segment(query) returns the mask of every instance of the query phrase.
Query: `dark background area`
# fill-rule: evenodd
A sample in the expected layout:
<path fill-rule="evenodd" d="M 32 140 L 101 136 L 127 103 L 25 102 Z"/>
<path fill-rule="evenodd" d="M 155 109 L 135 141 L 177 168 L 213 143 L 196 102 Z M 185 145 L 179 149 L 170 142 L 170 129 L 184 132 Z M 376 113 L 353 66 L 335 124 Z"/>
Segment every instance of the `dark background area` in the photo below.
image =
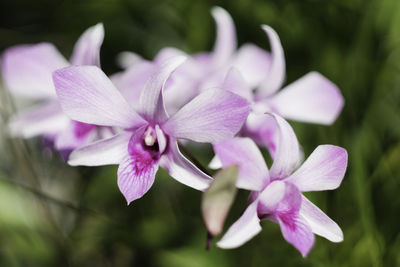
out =
<path fill-rule="evenodd" d="M 141 266 L 206 267 L 219 266 L 400 266 L 400 196 L 400 0 L 269 1 L 253 0 L 220 1 L 180 0 L 169 1 L 141 0 L 102 0 L 60 1 L 0 0 L 0 51 L 17 44 L 45 42 L 53 42 L 66 57 L 70 56 L 74 43 L 85 29 L 101 21 L 105 28 L 105 38 L 101 53 L 102 67 L 108 75 L 119 70 L 115 61 L 117 54 L 123 51 L 133 51 L 150 60 L 164 46 L 175 46 L 189 53 L 210 50 L 215 38 L 215 26 L 209 10 L 216 5 L 225 8 L 232 16 L 236 25 L 239 44 L 251 42 L 269 50 L 268 40 L 260 28 L 260 24 L 268 24 L 278 32 L 285 51 L 288 83 L 313 70 L 319 71 L 339 86 L 345 99 L 345 106 L 338 120 L 331 127 L 292 123 L 307 156 L 317 145 L 328 143 L 345 147 L 349 154 L 349 167 L 341 187 L 335 191 L 310 193 L 306 195 L 340 225 L 344 233 L 344 242 L 336 244 L 317 237 L 313 250 L 306 259 L 282 238 L 278 225 L 268 222 L 263 223 L 263 232 L 239 249 L 223 250 L 213 246 L 209 252 L 205 250 L 206 233 L 200 213 L 201 193 L 177 183 L 163 171 L 159 172 L 154 186 L 144 197 L 127 206 L 116 184 L 116 167 L 86 168 L 73 168 L 65 165 L 56 154 L 53 158 L 42 148 L 40 139 L 22 140 L 9 138 L 5 130 L 8 115 L 12 113 L 14 101 L 1 89 L 0 174 L 0 266 Z M 241 191 L 228 218 L 226 228 L 238 217 L 246 202 L 247 192 Z M 191 147 L 191 151 L 205 165 L 211 157 L 211 149 Z"/>

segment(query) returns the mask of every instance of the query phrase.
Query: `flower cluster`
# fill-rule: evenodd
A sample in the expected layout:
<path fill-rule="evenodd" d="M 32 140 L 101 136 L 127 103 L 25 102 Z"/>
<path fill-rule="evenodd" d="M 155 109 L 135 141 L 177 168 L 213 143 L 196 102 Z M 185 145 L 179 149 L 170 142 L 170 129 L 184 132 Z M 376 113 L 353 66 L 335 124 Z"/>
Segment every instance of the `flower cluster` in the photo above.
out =
<path fill-rule="evenodd" d="M 314 242 L 314 233 L 334 242 L 342 241 L 343 235 L 338 225 L 307 199 L 301 192 L 337 189 L 343 179 L 347 165 L 346 149 L 331 145 L 320 145 L 301 165 L 302 153 L 294 131 L 285 119 L 329 125 L 335 121 L 343 106 L 343 98 L 338 88 L 320 73 L 312 72 L 283 88 L 285 77 L 285 64 L 284 53 L 277 33 L 270 26 L 261 26 L 270 41 L 271 52 L 252 44 L 245 44 L 237 49 L 234 23 L 226 11 L 218 7 L 211 10 L 217 26 L 217 38 L 212 52 L 189 55 L 175 48 L 163 48 L 151 62 L 131 52 L 123 52 L 119 58 L 123 71 L 109 77 L 100 69 L 100 49 L 104 36 L 103 24 L 98 24 L 86 30 L 77 42 L 69 62 L 49 43 L 15 46 L 5 51 L 2 58 L 2 72 L 5 84 L 12 94 L 34 100 L 39 104 L 10 118 L 9 129 L 12 135 L 26 138 L 42 136 L 67 158 L 70 165 L 96 166 L 118 164 L 118 186 L 128 204 L 144 195 L 152 186 L 159 166 L 167 170 L 170 176 L 188 186 L 201 191 L 211 190 L 215 180 L 185 157 L 180 151 L 178 143 L 180 139 L 213 144 L 215 155 L 209 164 L 212 169 L 226 169 L 235 164 L 238 169 L 234 182 L 234 187 L 251 191 L 248 206 L 241 217 L 233 224 L 217 244 L 220 248 L 233 248 L 241 245 L 261 231 L 260 220 L 269 220 L 279 223 L 284 238 L 306 256 Z M 273 161 L 269 170 L 258 147 L 267 148 Z M 211 218 L 205 216 L 207 226 Z M 219 221 L 223 224 L 223 215 Z M 222 203 L 211 203 L 217 206 Z"/>

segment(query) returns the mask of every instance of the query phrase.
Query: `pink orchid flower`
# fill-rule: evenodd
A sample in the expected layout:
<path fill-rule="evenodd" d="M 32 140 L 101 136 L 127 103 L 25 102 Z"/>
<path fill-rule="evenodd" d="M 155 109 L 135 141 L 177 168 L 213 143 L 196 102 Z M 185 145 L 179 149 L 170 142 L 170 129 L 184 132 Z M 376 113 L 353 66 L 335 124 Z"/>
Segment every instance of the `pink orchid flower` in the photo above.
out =
<path fill-rule="evenodd" d="M 111 164 L 119 164 L 118 173 L 118 186 L 128 203 L 143 196 L 152 187 L 159 164 L 166 169 L 172 177 L 184 184 L 199 190 L 207 189 L 211 178 L 199 170 L 179 152 L 177 139 L 186 139 L 198 142 L 217 142 L 234 136 L 241 128 L 249 112 L 249 104 L 245 99 L 231 92 L 217 88 L 206 90 L 191 101 L 170 117 L 165 110 L 162 92 L 165 84 L 173 71 L 184 62 L 185 57 L 176 57 L 165 62 L 151 76 L 145 85 L 140 96 L 139 106 L 134 109 L 99 68 L 91 66 L 68 67 L 54 72 L 53 77 L 59 100 L 64 111 L 71 119 L 85 123 L 122 128 L 120 133 L 108 139 L 102 140 L 73 151 L 68 164 L 75 165 L 95 166 Z"/>
<path fill-rule="evenodd" d="M 254 142 L 248 138 L 235 138 L 214 144 L 214 149 L 223 166 L 238 165 L 239 169 L 237 188 L 252 190 L 250 201 L 251 202 L 242 215 L 228 230 L 217 245 L 222 248 L 235 248 L 245 243 L 261 231 L 260 220 L 270 220 L 279 223 L 284 238 L 299 250 L 304 257 L 308 254 L 314 243 L 314 234 L 324 237 L 333 242 L 342 242 L 343 234 L 339 226 L 304 196 L 301 192 L 329 190 L 336 189 L 340 184 L 344 176 L 347 165 L 347 153 L 345 149 L 331 145 L 319 145 L 305 162 L 294 172 L 299 160 L 299 145 L 296 137 L 290 125 L 282 118 L 277 115 L 272 115 L 277 124 L 279 133 L 278 144 L 275 158 L 269 171 L 259 150 Z"/>
<path fill-rule="evenodd" d="M 13 95 L 41 102 L 39 104 L 13 116 L 10 120 L 9 125 L 10 131 L 12 135 L 27 138 L 38 136 L 42 136 L 54 143 L 55 148 L 60 151 L 69 151 L 98 139 L 100 137 L 110 135 L 110 129 L 100 129 L 94 125 L 79 122 L 70 120 L 62 111 L 58 102 L 52 79 L 52 73 L 56 70 L 71 65 L 93 65 L 100 66 L 100 49 L 104 36 L 104 29 L 101 23 L 87 29 L 80 37 L 75 46 L 69 63 L 51 43 L 43 43 L 32 45 L 19 45 L 8 49 L 4 52 L 2 60 L 2 72 L 5 84 Z"/>

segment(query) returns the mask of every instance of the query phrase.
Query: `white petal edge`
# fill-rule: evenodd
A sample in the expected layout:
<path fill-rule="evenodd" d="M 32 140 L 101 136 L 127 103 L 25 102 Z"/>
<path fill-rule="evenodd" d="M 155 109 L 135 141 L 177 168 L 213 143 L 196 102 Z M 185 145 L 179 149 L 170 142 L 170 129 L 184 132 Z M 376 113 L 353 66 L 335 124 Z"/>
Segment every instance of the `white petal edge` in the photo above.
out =
<path fill-rule="evenodd" d="M 257 208 L 258 202 L 256 201 L 249 205 L 243 214 L 228 230 L 225 234 L 220 241 L 218 241 L 216 245 L 221 248 L 226 249 L 231 249 L 236 248 L 242 245 L 251 239 L 259 233 L 262 229 L 260 224 L 260 220 L 257 214 Z"/>
<path fill-rule="evenodd" d="M 132 134 L 128 132 L 123 132 L 110 138 L 102 140 L 97 141 L 91 144 L 81 148 L 75 150 L 71 153 L 69 157 L 68 164 L 72 166 L 100 166 L 105 165 L 120 164 L 124 158 L 128 153 L 128 144 Z"/>

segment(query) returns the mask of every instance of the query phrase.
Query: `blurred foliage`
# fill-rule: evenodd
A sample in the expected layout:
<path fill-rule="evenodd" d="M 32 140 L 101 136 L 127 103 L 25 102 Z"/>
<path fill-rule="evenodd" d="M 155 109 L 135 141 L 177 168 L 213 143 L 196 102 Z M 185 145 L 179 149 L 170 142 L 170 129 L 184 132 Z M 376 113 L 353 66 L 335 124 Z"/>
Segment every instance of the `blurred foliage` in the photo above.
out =
<path fill-rule="evenodd" d="M 345 147 L 349 153 L 349 169 L 340 189 L 330 192 L 311 193 L 307 195 L 343 228 L 345 238 L 343 243 L 335 244 L 318 237 L 310 255 L 305 259 L 290 245 L 284 241 L 277 225 L 269 222 L 263 224 L 263 232 L 245 245 L 235 250 L 222 250 L 212 246 L 211 252 L 205 250 L 206 233 L 200 213 L 201 193 L 177 183 L 163 171 L 159 172 L 155 184 L 146 196 L 128 206 L 117 188 L 115 167 L 88 168 L 72 168 L 65 165 L 60 158 L 42 150 L 40 139 L 24 141 L 9 138 L 4 130 L 8 115 L 14 108 L 13 100 L 1 89 L 0 174 L 0 266 L 166 266 L 182 267 L 219 266 L 400 266 L 400 216 L 400 108 L 400 0 L 307 0 L 301 1 L 279 0 L 272 1 L 252 0 L 219 1 L 203 0 L 82 0 L 59 1 L 51 0 L 0 0 L 0 51 L 10 46 L 23 43 L 52 42 L 68 57 L 75 41 L 86 28 L 99 22 L 104 22 L 106 35 L 101 54 L 103 69 L 110 74 L 118 70 L 114 60 L 118 52 L 129 50 L 151 59 L 161 47 L 174 46 L 191 53 L 211 49 L 214 39 L 215 27 L 209 11 L 213 5 L 220 5 L 228 10 L 236 23 L 239 43 L 252 42 L 268 49 L 268 40 L 260 29 L 259 24 L 269 24 L 278 32 L 285 50 L 288 82 L 293 81 L 311 70 L 317 70 L 336 83 L 341 89 L 346 101 L 345 108 L 336 123 L 330 127 L 292 123 L 307 156 L 319 144 L 329 143 Z M 247 193 L 240 191 L 227 221 L 226 227 L 237 218 L 244 207 Z M 190 147 L 191 151 L 205 164 L 211 156 L 211 151 Z"/>

